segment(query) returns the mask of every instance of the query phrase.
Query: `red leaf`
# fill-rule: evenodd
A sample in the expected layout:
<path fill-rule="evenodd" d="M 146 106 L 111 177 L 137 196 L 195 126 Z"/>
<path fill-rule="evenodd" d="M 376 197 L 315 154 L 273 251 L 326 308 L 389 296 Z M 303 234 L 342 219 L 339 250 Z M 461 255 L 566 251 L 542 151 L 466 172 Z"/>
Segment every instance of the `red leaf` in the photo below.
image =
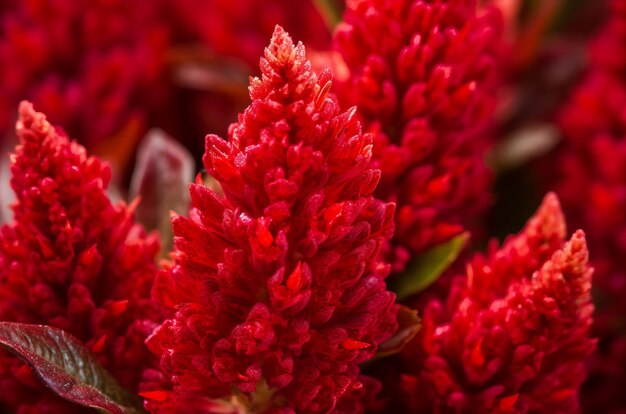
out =
<path fill-rule="evenodd" d="M 49 389 L 62 398 L 80 405 L 98 409 L 111 414 L 142 414 L 141 401 L 123 388 L 117 382 L 98 362 L 93 354 L 79 341 L 62 330 L 42 325 L 35 325 L 7 322 L 0 322 L 0 345 L 23 359 L 33 370 L 36 375 Z"/>

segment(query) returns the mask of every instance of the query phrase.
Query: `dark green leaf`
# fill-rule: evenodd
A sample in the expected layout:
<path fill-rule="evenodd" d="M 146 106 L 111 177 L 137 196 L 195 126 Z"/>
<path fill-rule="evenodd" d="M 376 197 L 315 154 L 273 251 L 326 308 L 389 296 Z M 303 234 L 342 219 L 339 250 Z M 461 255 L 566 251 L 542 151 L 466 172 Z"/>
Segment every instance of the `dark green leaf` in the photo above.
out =
<path fill-rule="evenodd" d="M 67 333 L 59 329 L 41 325 L 34 325 L 6 322 L 0 322 L 0 345 L 23 359 L 46 386 L 56 394 L 67 400 L 83 406 L 90 407 L 112 414 L 137 414 L 143 412 L 139 398 L 124 390 L 118 383 L 98 362 L 93 354 L 79 341 Z"/>
<path fill-rule="evenodd" d="M 437 280 L 437 279 L 456 259 L 469 238 L 469 233 L 462 233 L 449 241 L 437 246 L 426 252 L 420 255 L 410 263 L 407 271 L 396 279 L 395 283 L 392 283 L 392 290 L 396 293 L 398 302 L 425 289 Z"/>

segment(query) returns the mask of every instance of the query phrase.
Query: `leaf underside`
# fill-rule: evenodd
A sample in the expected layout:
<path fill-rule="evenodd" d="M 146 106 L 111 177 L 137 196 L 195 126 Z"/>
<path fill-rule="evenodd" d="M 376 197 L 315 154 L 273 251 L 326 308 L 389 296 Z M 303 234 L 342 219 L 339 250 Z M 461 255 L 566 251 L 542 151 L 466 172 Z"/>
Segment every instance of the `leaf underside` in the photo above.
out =
<path fill-rule="evenodd" d="M 34 325 L 0 321 L 0 345 L 15 354 L 27 363 L 36 375 L 52 392 L 69 401 L 77 404 L 113 414 L 137 414 L 143 412 L 140 399 L 124 389 L 119 384 L 99 363 L 96 358 L 81 342 L 62 330 L 44 325 Z"/>

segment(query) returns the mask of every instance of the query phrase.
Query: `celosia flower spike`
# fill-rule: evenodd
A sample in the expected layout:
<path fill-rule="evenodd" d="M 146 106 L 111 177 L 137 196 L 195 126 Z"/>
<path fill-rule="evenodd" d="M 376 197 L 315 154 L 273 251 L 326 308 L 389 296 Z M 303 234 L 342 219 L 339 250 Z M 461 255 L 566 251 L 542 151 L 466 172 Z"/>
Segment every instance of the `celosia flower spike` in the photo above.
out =
<path fill-rule="evenodd" d="M 357 413 L 363 411 L 361 400 L 378 386 L 374 380 L 359 376 L 359 364 L 371 358 L 379 344 L 396 329 L 394 295 L 386 290 L 384 280 L 390 266 L 375 261 L 381 246 L 393 233 L 393 205 L 376 200 L 372 195 L 379 178 L 378 171 L 370 169 L 371 135 L 362 134 L 353 110 L 340 114 L 336 101 L 328 94 L 331 78 L 328 70 L 316 76 L 301 44 L 294 46 L 290 37 L 278 26 L 261 62 L 262 77 L 252 79 L 250 88 L 251 104 L 230 129 L 228 141 L 208 135 L 204 163 L 208 172 L 222 185 L 223 197 L 199 183 L 191 186 L 193 208 L 189 218 L 177 217 L 173 220 L 177 250 L 173 267 L 159 276 L 154 292 L 156 300 L 176 313 L 151 336 L 148 346 L 161 357 L 161 373 L 147 372 L 146 391 L 160 396 L 147 402 L 149 411 L 163 413 L 196 409 L 214 404 L 240 404 L 252 412 L 309 413 Z M 171 388 L 164 381 L 158 390 L 158 377 L 171 378 Z"/>
<path fill-rule="evenodd" d="M 468 265 L 468 277 L 458 277 L 445 305 L 435 300 L 426 305 L 423 320 L 424 326 L 417 339 L 404 353 L 406 366 L 411 368 L 402 378 L 402 389 L 407 412 L 520 413 L 542 412 L 571 413 L 579 411 L 578 391 L 586 376 L 585 361 L 595 347 L 595 341 L 590 338 L 593 307 L 590 294 L 592 272 L 588 264 L 588 254 L 584 233 L 579 230 L 563 245 L 564 222 L 555 195 L 549 195 L 538 213 L 518 236 L 509 239 L 499 251 Z M 505 280 L 505 288 L 488 283 L 481 279 Z"/>
<path fill-rule="evenodd" d="M 489 144 L 488 128 L 492 120 L 498 77 L 495 63 L 502 24 L 499 14 L 490 9 L 478 17 L 474 0 L 436 1 L 414 0 L 348 0 L 343 22 L 337 28 L 335 42 L 349 70 L 349 79 L 338 87 L 341 104 L 358 105 L 358 114 L 366 129 L 374 133 L 373 167 L 382 170 L 381 184 L 377 189 L 377 197 L 397 203 L 396 232 L 391 244 L 385 248 L 396 272 L 401 272 L 411 257 L 460 233 L 467 228 L 473 229 L 479 215 L 489 203 L 490 174 L 483 161 Z"/>
<path fill-rule="evenodd" d="M 112 204 L 107 197 L 106 188 L 111 175 L 108 167 L 95 158 L 87 156 L 84 148 L 68 139 L 61 130 L 48 123 L 44 115 L 35 111 L 30 103 L 21 102 L 16 130 L 21 143 L 11 157 L 11 185 L 17 197 L 14 222 L 3 226 L 0 231 L 0 320 L 50 325 L 67 331 L 84 342 L 123 385 L 136 390 L 141 374 L 152 358 L 143 342 L 155 326 L 157 314 L 150 301 L 150 290 L 156 270 L 154 259 L 159 249 L 156 237 L 147 237 L 141 228 L 133 224 L 132 207 Z M 32 375 L 17 359 L 3 354 L 0 363 L 0 401 L 19 412 L 45 412 L 66 410 L 64 402 L 44 392 Z"/>

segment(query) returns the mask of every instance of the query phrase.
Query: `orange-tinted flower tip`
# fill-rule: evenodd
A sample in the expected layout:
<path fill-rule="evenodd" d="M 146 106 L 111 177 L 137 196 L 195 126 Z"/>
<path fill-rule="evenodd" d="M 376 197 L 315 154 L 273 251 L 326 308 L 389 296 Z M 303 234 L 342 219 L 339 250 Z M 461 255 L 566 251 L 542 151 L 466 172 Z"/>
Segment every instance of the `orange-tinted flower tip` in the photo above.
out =
<path fill-rule="evenodd" d="M 556 194 L 552 192 L 548 192 L 545 196 L 538 210 L 527 226 L 530 232 L 536 231 L 536 233 L 546 235 L 552 234 L 559 238 L 565 238 L 566 234 L 566 224 L 564 215 L 558 198 Z"/>
<path fill-rule="evenodd" d="M 350 350 L 361 350 L 370 347 L 371 345 L 367 343 L 355 340 L 349 338 L 345 340 L 344 340 L 342 344 L 345 349 Z"/>
<path fill-rule="evenodd" d="M 44 114 L 36 112 L 31 102 L 25 101 L 21 101 L 18 108 L 18 120 L 16 126 L 16 130 L 19 137 L 26 128 L 36 132 L 42 136 L 46 135 L 51 127 L 51 126 L 47 121 Z"/>
<path fill-rule="evenodd" d="M 293 51 L 293 41 L 289 35 L 280 25 L 276 25 L 272 36 L 269 48 L 272 49 L 272 53 L 277 60 L 279 62 L 284 60 L 288 61 L 292 59 Z"/>
<path fill-rule="evenodd" d="M 153 391 L 149 391 L 139 392 L 138 395 L 146 399 L 159 402 L 163 402 L 167 400 L 168 398 L 168 392 L 166 391 L 160 390 L 157 390 Z"/>

